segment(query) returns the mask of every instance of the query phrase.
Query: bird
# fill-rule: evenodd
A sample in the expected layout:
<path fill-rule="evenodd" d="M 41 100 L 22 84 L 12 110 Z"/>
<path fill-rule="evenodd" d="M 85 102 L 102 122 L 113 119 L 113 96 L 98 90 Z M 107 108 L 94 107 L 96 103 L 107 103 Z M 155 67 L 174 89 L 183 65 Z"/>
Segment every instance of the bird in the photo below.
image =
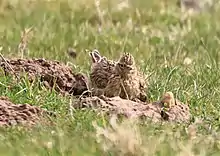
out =
<path fill-rule="evenodd" d="M 121 79 L 120 75 L 116 74 L 112 74 L 111 77 L 110 77 L 106 87 L 105 87 L 103 95 L 110 98 L 120 96 L 122 90 L 121 85 Z"/>
<path fill-rule="evenodd" d="M 113 91 L 112 93 L 112 89 L 118 85 L 120 84 L 119 79 L 119 77 L 114 74 L 115 66 L 115 65 L 114 61 L 109 60 L 105 57 L 100 55 L 100 52 L 96 49 L 93 50 L 93 51 L 89 53 L 92 61 L 91 70 L 90 75 L 89 73 L 90 81 L 90 88 L 94 89 L 93 90 L 93 94 L 97 96 L 100 95 L 105 95 L 109 97 L 116 96 L 116 93 Z M 118 84 L 113 84 L 116 83 Z"/>
<path fill-rule="evenodd" d="M 116 75 L 120 75 L 121 81 L 120 79 L 121 85 L 121 92 L 119 96 L 122 98 L 131 100 L 135 101 L 139 101 L 146 102 L 148 98 L 147 99 L 146 93 L 148 86 L 148 84 L 145 79 L 144 74 L 140 72 L 138 68 L 136 66 L 134 58 L 130 53 L 124 52 L 116 63 L 114 72 Z"/>
<path fill-rule="evenodd" d="M 103 95 L 107 97 L 111 97 L 118 96 L 124 99 L 129 99 L 129 100 L 146 102 L 147 100 L 146 92 L 147 88 L 147 84 L 145 81 L 144 75 L 140 72 L 136 66 L 134 58 L 130 53 L 126 53 L 126 52 L 122 54 L 118 61 L 109 60 L 105 57 L 101 56 L 98 50 L 96 50 L 96 49 L 89 53 L 92 60 L 92 63 L 90 77 L 90 85 L 94 90 L 93 94 L 97 96 L 98 95 Z"/>

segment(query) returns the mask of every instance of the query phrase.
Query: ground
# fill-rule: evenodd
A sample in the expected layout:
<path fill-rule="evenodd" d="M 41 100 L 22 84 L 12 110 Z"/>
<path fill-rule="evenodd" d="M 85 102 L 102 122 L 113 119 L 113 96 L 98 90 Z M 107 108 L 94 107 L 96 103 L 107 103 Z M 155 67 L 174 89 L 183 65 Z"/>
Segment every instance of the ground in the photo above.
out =
<path fill-rule="evenodd" d="M 0 77 L 0 95 L 9 97 L 13 103 L 29 103 L 55 112 L 58 118 L 54 119 L 54 124 L 49 126 L 40 125 L 33 129 L 18 127 L 0 128 L 0 155 L 111 155 L 156 155 L 220 155 L 219 133 L 220 117 L 219 108 L 220 96 L 219 92 L 220 84 L 219 57 L 220 43 L 220 27 L 218 6 L 211 10 L 190 18 L 185 16 L 176 5 L 176 1 L 154 0 L 155 1 L 129 0 L 96 1 L 86 0 L 30 1 L 26 0 L 20 1 L 0 1 L 0 15 L 1 53 L 6 58 L 19 57 L 30 58 L 34 57 L 60 61 L 67 64 L 76 72 L 82 72 L 89 74 L 91 61 L 87 50 L 98 49 L 102 54 L 111 59 L 117 59 L 123 51 L 130 52 L 134 57 L 138 65 L 145 74 L 149 76 L 149 96 L 151 101 L 158 100 L 165 91 L 172 91 L 178 99 L 187 104 L 188 102 L 192 115 L 191 124 L 174 124 L 170 123 L 154 124 L 142 121 L 141 123 L 130 123 L 125 120 L 122 124 L 116 125 L 115 121 L 104 116 L 97 115 L 89 111 L 77 111 L 69 112 L 70 103 L 74 100 L 47 90 L 42 84 L 34 85 L 25 80 L 13 85 L 11 76 Z M 22 53 L 17 50 L 22 30 L 33 26 L 33 31 L 28 44 L 29 51 Z M 68 56 L 67 49 L 70 47 L 74 48 L 77 55 L 75 59 Z M 115 130 L 110 130 L 111 124 Z M 99 136 L 104 132 L 104 137 Z"/>

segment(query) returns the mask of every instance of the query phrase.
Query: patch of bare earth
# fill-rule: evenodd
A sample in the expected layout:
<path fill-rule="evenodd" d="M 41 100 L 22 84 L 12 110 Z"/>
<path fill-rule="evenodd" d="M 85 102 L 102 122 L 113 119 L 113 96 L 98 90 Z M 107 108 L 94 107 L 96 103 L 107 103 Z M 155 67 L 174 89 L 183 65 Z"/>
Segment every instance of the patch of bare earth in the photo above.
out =
<path fill-rule="evenodd" d="M 188 105 L 182 103 L 178 100 L 176 99 L 175 105 L 168 109 L 164 107 L 162 102 L 158 101 L 151 103 L 148 104 L 136 102 L 129 100 L 123 99 L 119 97 L 107 98 L 101 98 L 94 96 L 96 97 L 85 97 L 80 99 L 75 103 L 72 105 L 76 108 L 91 108 L 97 112 L 104 112 L 107 114 L 114 114 L 127 117 L 148 118 L 155 122 L 162 121 L 186 122 L 190 121 L 190 111 Z"/>
<path fill-rule="evenodd" d="M 7 97 L 0 97 L 0 126 L 4 126 L 21 125 L 25 125 L 32 126 L 36 124 L 37 123 L 45 123 L 50 120 L 46 120 L 46 116 L 49 115 L 46 111 L 36 106 L 32 106 L 28 104 L 15 104 L 10 101 Z"/>
<path fill-rule="evenodd" d="M 87 84 L 88 80 L 86 76 L 80 73 L 73 73 L 70 67 L 67 66 L 60 62 L 56 61 L 51 61 L 43 59 L 39 58 L 41 59 L 3 59 L 0 65 L 6 75 L 10 74 L 14 75 L 18 78 L 20 78 L 26 75 L 27 75 L 29 80 L 32 81 L 37 77 L 40 77 L 41 81 L 49 88 L 51 88 L 55 87 L 55 90 L 63 94 L 68 94 L 79 95 L 83 93 L 83 91 L 87 90 Z"/>

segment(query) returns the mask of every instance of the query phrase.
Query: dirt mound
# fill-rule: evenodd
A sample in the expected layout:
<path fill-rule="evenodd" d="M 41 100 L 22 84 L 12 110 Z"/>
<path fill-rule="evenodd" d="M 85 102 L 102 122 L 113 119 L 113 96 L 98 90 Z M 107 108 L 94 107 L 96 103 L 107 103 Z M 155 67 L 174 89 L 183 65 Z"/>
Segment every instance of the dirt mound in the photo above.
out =
<path fill-rule="evenodd" d="M 51 88 L 55 86 L 56 91 L 63 93 L 73 94 L 74 95 L 78 95 L 82 94 L 83 91 L 87 90 L 87 86 L 88 80 L 86 76 L 82 74 L 78 73 L 76 74 L 72 72 L 71 68 L 57 61 L 50 61 L 43 59 L 4 59 L 0 64 L 0 65 L 3 69 L 6 75 L 7 74 L 11 74 L 16 76 L 17 77 L 23 77 L 26 73 L 30 81 L 33 81 L 36 77 L 40 77 L 41 79 L 47 87 Z"/>
<path fill-rule="evenodd" d="M 101 98 L 94 96 L 96 97 L 87 97 L 80 99 L 75 104 L 74 102 L 74 107 L 82 109 L 83 108 L 92 108 L 97 112 L 104 112 L 108 114 L 113 114 L 122 115 L 127 117 L 130 118 L 130 117 L 149 118 L 153 121 L 157 122 L 158 121 L 169 121 L 186 122 L 190 120 L 190 116 L 189 107 L 186 105 L 177 100 L 176 101 L 175 105 L 165 111 L 165 109 L 160 101 L 155 102 L 147 104 L 143 103 L 140 103 L 129 100 L 123 99 L 119 97 L 107 98 Z"/>
<path fill-rule="evenodd" d="M 190 110 L 188 106 L 189 105 L 184 104 L 178 100 L 176 98 L 175 100 L 175 104 L 174 106 L 170 106 L 172 107 L 166 111 L 163 110 L 161 113 L 162 117 L 166 120 L 171 121 L 180 121 L 178 122 L 189 121 L 190 119 Z"/>
<path fill-rule="evenodd" d="M 47 114 L 47 112 L 40 108 L 36 106 L 32 106 L 28 104 L 13 104 L 8 98 L 4 97 L 0 97 L 0 126 L 8 126 L 20 124 L 25 125 L 33 125 L 41 121 L 43 121 L 43 116 Z"/>

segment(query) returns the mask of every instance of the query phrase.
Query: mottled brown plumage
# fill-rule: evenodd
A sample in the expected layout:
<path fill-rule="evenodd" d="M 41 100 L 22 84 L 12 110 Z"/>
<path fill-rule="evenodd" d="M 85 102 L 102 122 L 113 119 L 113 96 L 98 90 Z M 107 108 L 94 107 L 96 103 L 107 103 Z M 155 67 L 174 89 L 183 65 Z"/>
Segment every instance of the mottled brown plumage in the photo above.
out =
<path fill-rule="evenodd" d="M 135 100 L 135 101 L 139 100 L 145 102 L 147 99 L 146 92 L 147 88 L 147 84 L 145 81 L 144 75 L 142 74 L 141 73 L 136 66 L 135 61 L 133 57 L 130 53 L 124 53 L 116 64 L 115 69 L 116 74 L 120 75 L 121 79 L 121 90 L 120 97 L 126 99 Z"/>
<path fill-rule="evenodd" d="M 90 55 L 92 59 L 91 74 L 90 72 L 91 87 L 93 88 L 97 88 L 104 89 L 106 87 L 110 77 L 111 77 L 114 67 L 114 65 L 110 63 L 107 59 L 101 56 L 100 53 L 96 50 L 95 50 L 91 52 L 90 51 Z"/>
<path fill-rule="evenodd" d="M 90 55 L 93 63 L 92 64 L 90 76 L 91 83 L 91 87 L 95 90 L 95 95 L 100 94 L 104 95 L 108 97 L 120 96 L 121 98 L 128 99 L 136 101 L 141 101 L 145 102 L 147 100 L 146 93 L 147 85 L 145 81 L 144 77 L 136 67 L 134 59 L 132 55 L 128 53 L 124 53 L 120 58 L 118 62 L 111 61 L 106 59 L 106 58 L 101 56 L 99 52 L 96 50 L 90 53 Z"/>
<path fill-rule="evenodd" d="M 121 85 L 121 79 L 120 75 L 115 74 L 111 74 L 113 75 L 111 76 L 105 89 L 104 90 L 104 95 L 107 97 L 115 97 L 120 95 L 122 90 Z"/>
<path fill-rule="evenodd" d="M 93 50 L 90 54 L 92 61 L 91 71 L 90 76 L 90 86 L 93 90 L 93 95 L 99 96 L 100 95 L 104 95 L 108 97 L 111 97 L 119 95 L 120 91 L 120 76 L 116 75 L 115 72 L 115 64 L 113 61 L 107 60 L 104 56 L 103 58 L 97 50 Z"/>

